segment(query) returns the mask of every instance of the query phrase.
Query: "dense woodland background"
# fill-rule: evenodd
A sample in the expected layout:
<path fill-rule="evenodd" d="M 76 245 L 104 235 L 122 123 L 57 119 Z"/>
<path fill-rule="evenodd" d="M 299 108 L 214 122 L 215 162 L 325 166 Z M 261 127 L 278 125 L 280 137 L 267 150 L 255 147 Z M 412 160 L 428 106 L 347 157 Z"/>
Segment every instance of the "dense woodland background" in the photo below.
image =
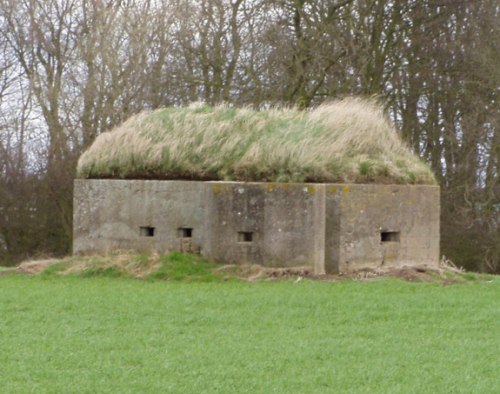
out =
<path fill-rule="evenodd" d="M 72 214 L 72 182 L 78 157 L 96 137 L 138 111 L 202 101 L 212 104 L 223 102 L 258 108 L 283 103 L 309 108 L 327 100 L 353 95 L 379 96 L 404 140 L 433 168 L 442 187 L 442 253 L 459 265 L 474 270 L 500 272 L 500 235 L 500 106 L 497 99 L 500 92 L 500 7 L 497 0 L 470 1 L 448 0 L 251 0 L 0 0 L 0 264 L 13 264 L 23 258 L 46 254 L 63 255 L 71 252 Z"/>

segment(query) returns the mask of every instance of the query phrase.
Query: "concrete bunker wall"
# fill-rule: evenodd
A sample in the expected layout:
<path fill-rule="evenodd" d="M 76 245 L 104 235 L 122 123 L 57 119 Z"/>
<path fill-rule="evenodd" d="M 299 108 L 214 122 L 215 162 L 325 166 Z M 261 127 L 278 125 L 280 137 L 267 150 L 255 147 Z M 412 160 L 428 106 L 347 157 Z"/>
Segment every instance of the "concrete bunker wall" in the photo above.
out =
<path fill-rule="evenodd" d="M 437 264 L 439 257 L 439 186 L 313 184 L 172 181 L 116 180 L 75 180 L 74 199 L 74 253 L 100 253 L 115 249 L 199 252 L 208 259 L 231 263 L 256 263 L 269 266 L 310 266 L 317 273 L 332 273 L 385 265 Z"/>

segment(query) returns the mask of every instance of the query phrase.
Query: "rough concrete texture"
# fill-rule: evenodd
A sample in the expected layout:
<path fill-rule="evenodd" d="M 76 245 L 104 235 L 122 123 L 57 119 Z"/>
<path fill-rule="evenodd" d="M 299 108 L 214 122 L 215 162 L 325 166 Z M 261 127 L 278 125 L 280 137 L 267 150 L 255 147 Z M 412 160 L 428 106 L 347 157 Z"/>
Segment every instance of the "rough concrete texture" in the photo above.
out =
<path fill-rule="evenodd" d="M 117 249 L 199 252 L 210 260 L 232 263 L 255 263 L 275 267 L 311 266 L 317 274 L 344 272 L 369 267 L 430 264 L 437 264 L 439 257 L 439 186 L 313 184 L 172 181 L 114 180 L 76 180 L 74 194 L 74 253 L 97 253 Z"/>
<path fill-rule="evenodd" d="M 201 253 L 214 260 L 235 263 L 255 263 L 268 266 L 286 267 L 313 264 L 316 259 L 316 240 L 322 237 L 322 224 L 324 219 L 315 214 L 315 208 L 320 202 L 321 196 L 313 192 L 314 185 L 262 183 L 214 182 L 206 185 L 206 222 L 208 230 Z M 247 234 L 247 240 L 241 234 Z"/>
<path fill-rule="evenodd" d="M 203 183 L 184 181 L 169 182 L 136 180 L 132 181 L 118 180 L 74 180 L 74 216 L 73 253 L 104 252 L 115 249 L 127 249 L 143 251 L 156 250 L 160 252 L 166 252 L 174 250 L 198 251 L 202 242 L 203 211 Z M 193 229 L 190 238 L 180 237 L 181 229 Z M 154 228 L 153 233 L 148 235 L 148 228 Z"/>
<path fill-rule="evenodd" d="M 339 220 L 340 221 L 338 258 L 339 271 L 345 272 L 363 267 L 375 268 L 382 266 L 437 264 L 439 260 L 440 187 L 434 186 L 365 185 L 342 185 Z"/>

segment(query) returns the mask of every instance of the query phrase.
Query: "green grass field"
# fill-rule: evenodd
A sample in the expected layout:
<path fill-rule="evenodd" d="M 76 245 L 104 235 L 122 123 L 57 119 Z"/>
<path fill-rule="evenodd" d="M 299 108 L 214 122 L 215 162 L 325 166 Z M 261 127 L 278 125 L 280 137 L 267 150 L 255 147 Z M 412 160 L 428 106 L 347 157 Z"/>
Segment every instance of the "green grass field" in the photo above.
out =
<path fill-rule="evenodd" d="M 498 278 L 445 286 L 429 283 L 411 283 L 395 280 L 325 282 L 304 280 L 299 283 L 288 281 L 249 283 L 238 281 L 218 282 L 142 280 L 104 277 L 74 277 L 0 275 L 0 393 L 287 393 L 500 393 L 500 282 Z"/>

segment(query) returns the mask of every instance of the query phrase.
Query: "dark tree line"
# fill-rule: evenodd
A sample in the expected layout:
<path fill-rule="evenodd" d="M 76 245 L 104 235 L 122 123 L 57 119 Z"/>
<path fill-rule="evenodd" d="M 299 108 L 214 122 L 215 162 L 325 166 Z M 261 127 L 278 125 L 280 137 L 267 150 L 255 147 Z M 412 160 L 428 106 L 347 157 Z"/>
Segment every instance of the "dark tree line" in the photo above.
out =
<path fill-rule="evenodd" d="M 442 187 L 442 253 L 465 268 L 496 272 L 500 271 L 500 197 L 499 174 L 500 147 L 498 95 L 500 91 L 500 7 L 495 0 L 471 1 L 423 0 L 167 0 L 0 0 L 0 259 L 3 264 L 38 254 L 64 254 L 70 252 L 72 220 L 72 181 L 78 156 L 97 136 L 140 110 L 203 101 L 213 104 L 222 102 L 259 108 L 281 102 L 307 108 L 326 100 L 351 95 L 380 96 L 388 113 L 409 146 L 433 167 Z"/>

